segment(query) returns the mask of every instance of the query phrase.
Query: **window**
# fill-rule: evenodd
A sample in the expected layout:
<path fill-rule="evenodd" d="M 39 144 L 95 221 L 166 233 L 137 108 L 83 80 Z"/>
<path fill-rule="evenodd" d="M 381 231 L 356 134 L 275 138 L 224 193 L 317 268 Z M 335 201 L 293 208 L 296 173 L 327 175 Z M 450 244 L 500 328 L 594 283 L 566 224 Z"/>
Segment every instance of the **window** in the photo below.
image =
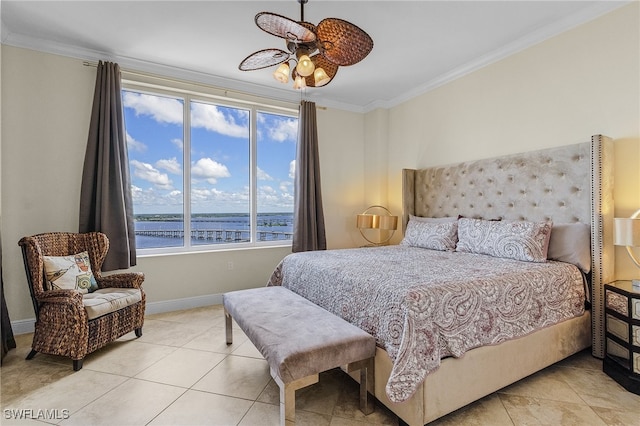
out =
<path fill-rule="evenodd" d="M 124 84 L 122 93 L 132 188 L 137 249 L 142 253 L 167 252 L 280 244 L 290 244 L 293 230 L 293 182 L 298 122 L 296 111 L 237 101 L 231 102 L 202 94 L 164 89 L 141 89 L 132 84 Z"/>

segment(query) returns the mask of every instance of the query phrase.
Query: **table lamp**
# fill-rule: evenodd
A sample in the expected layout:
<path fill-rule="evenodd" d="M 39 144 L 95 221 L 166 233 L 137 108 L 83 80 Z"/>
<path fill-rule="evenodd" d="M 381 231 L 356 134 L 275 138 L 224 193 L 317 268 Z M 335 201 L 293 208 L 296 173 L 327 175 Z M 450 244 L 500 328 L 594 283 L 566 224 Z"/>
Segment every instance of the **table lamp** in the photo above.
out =
<path fill-rule="evenodd" d="M 388 242 L 391 238 L 397 228 L 398 216 L 392 215 L 388 209 L 379 205 L 369 206 L 363 213 L 357 215 L 357 219 L 356 224 L 363 238 L 374 246 L 379 246 Z M 373 240 L 367 237 L 366 232 L 367 229 L 372 229 L 377 230 L 378 240 Z M 386 232 L 386 238 L 382 238 L 382 232 Z"/>
<path fill-rule="evenodd" d="M 640 267 L 640 261 L 634 254 L 631 247 L 640 247 L 640 210 L 638 210 L 630 218 L 614 218 L 614 245 L 626 246 L 627 251 L 632 260 L 639 269 Z M 640 288 L 640 279 L 633 279 L 632 282 L 633 286 Z"/>

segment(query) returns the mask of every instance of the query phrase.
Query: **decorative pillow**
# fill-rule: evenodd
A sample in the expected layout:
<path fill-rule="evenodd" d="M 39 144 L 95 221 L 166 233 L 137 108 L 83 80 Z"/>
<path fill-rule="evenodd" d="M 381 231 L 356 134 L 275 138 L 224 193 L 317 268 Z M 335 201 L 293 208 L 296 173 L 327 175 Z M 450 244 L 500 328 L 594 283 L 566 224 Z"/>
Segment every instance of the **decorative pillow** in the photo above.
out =
<path fill-rule="evenodd" d="M 414 217 L 410 217 L 404 237 L 400 244 L 405 245 L 443 251 L 447 250 L 451 251 L 455 250 L 457 238 L 458 220 L 440 221 L 426 221 L 417 219 Z"/>
<path fill-rule="evenodd" d="M 547 255 L 552 222 L 504 221 L 492 221 L 461 218 L 458 222 L 458 240 L 456 251 L 490 255 L 492 256 L 532 262 L 543 262 L 547 261 Z"/>
<path fill-rule="evenodd" d="M 590 244 L 591 234 L 591 230 L 590 226 L 582 223 L 573 223 L 569 224 L 556 224 L 552 227 L 548 250 L 548 259 L 560 261 L 574 264 L 585 273 L 589 273 L 591 269 L 591 248 Z"/>
<path fill-rule="evenodd" d="M 78 290 L 83 293 L 92 292 L 98 289 L 97 283 L 91 269 L 88 253 L 85 251 L 74 255 L 64 256 L 43 256 L 46 282 L 49 290 L 60 289 L 69 289 Z"/>

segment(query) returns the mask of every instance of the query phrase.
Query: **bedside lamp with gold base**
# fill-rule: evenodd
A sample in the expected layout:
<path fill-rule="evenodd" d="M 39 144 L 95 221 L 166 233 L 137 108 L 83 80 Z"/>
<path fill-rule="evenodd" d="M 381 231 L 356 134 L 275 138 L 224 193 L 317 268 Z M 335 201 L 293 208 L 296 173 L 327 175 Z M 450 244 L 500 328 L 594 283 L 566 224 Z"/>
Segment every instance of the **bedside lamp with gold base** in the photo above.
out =
<path fill-rule="evenodd" d="M 397 228 L 398 216 L 392 215 L 388 209 L 379 205 L 375 205 L 368 208 L 362 213 L 357 215 L 356 225 L 364 239 L 372 246 L 378 246 L 385 245 L 392 237 Z"/>

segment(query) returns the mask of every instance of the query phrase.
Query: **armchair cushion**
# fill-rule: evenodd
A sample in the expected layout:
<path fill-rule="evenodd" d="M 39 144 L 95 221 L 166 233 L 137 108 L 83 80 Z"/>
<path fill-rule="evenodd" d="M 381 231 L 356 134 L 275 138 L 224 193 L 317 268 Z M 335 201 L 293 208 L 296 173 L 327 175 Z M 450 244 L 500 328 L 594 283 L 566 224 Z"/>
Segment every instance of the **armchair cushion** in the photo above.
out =
<path fill-rule="evenodd" d="M 127 306 L 132 305 L 142 300 L 142 294 L 140 289 L 132 288 L 102 288 L 90 293 L 83 295 L 83 304 L 87 313 L 88 320 L 94 319 L 109 313 L 114 312 Z"/>
<path fill-rule="evenodd" d="M 45 272 L 45 279 L 49 290 L 62 289 L 77 290 L 83 293 L 92 292 L 98 289 L 98 285 L 91 269 L 89 256 L 87 250 L 76 254 L 65 256 L 43 256 L 43 260 Z"/>

